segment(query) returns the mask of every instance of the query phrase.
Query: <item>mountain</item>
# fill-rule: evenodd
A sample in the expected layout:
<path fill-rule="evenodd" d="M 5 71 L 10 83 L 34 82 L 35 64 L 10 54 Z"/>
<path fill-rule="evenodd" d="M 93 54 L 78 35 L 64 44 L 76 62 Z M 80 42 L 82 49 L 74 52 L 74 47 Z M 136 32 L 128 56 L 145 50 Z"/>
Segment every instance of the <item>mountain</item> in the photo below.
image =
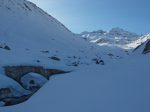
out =
<path fill-rule="evenodd" d="M 0 111 L 5 112 L 39 112 L 43 111 L 45 112 L 49 111 L 58 112 L 62 111 L 65 112 L 129 112 L 149 112 L 150 91 L 149 88 L 150 83 L 149 68 L 150 64 L 149 60 L 150 52 L 149 54 L 150 48 L 149 35 L 141 36 L 124 30 L 119 28 L 114 28 L 108 32 L 102 30 L 91 32 L 85 32 L 80 35 L 74 34 L 65 27 L 64 25 L 31 2 L 24 0 L 0 0 L 0 61 L 1 59 L 0 68 L 0 106 L 7 106 L 5 107 L 0 107 Z"/>
<path fill-rule="evenodd" d="M 101 30 L 90 32 L 83 32 L 80 34 L 77 35 L 81 38 L 82 38 L 87 41 L 91 43 L 93 43 L 101 47 L 101 52 L 105 52 L 106 55 L 107 53 L 110 57 L 114 58 L 113 57 L 125 58 L 129 56 L 131 54 L 132 56 L 132 53 L 134 50 L 136 48 L 142 43 L 146 41 L 146 36 L 148 35 L 139 35 L 135 33 L 130 32 L 123 29 L 116 27 L 118 28 L 113 28 L 109 31 L 105 31 Z"/>
<path fill-rule="evenodd" d="M 137 40 L 140 36 L 141 35 L 138 35 L 135 33 L 130 32 L 120 28 L 112 28 L 111 30 L 107 32 L 107 31 L 100 30 L 91 32 L 83 32 L 79 35 L 82 37 L 87 40 L 91 42 L 93 42 L 101 46 L 115 46 L 120 47 L 125 49 L 129 49 L 128 48 L 126 45 L 133 42 L 133 41 Z"/>
<path fill-rule="evenodd" d="M 34 4 L 28 1 L 24 0 L 0 0 L 0 13 L 1 17 L 0 20 L 0 61 L 1 59 L 0 68 L 0 100 L 2 105 L 11 105 L 19 103 L 26 100 L 34 94 L 47 80 L 51 76 L 55 74 L 61 74 L 69 72 L 75 70 L 79 66 L 83 65 L 96 64 L 102 64 L 104 63 L 102 59 L 98 54 L 98 48 L 94 45 L 88 43 L 81 39 L 77 37 L 71 32 L 62 24 L 54 18 L 45 12 Z M 41 75 L 46 79 L 42 81 Z"/>

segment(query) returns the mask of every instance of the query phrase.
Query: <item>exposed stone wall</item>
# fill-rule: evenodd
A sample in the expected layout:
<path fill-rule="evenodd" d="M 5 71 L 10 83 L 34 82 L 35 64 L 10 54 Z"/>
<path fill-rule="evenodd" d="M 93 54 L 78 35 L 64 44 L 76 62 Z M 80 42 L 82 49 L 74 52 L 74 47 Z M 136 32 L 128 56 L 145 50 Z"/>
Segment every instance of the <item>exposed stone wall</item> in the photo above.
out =
<path fill-rule="evenodd" d="M 11 93 L 11 92 L 10 88 L 3 88 L 1 89 L 0 90 L 0 100 L 1 100 L 7 97 L 10 97 Z"/>
<path fill-rule="evenodd" d="M 11 97 L 3 99 L 3 102 L 5 102 L 5 106 L 9 106 L 14 105 L 25 102 L 26 101 L 34 94 L 28 94 L 30 95 L 25 95 L 18 97 Z"/>

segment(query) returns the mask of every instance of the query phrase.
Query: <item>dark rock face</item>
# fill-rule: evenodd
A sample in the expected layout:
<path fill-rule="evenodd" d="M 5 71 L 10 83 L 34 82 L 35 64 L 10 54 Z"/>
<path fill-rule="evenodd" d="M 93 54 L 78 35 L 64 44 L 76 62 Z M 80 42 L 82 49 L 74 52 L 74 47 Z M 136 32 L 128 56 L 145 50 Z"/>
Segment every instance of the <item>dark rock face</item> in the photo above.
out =
<path fill-rule="evenodd" d="M 109 40 L 104 38 L 102 38 L 96 41 L 97 45 L 99 43 L 105 43 L 109 42 Z"/>
<path fill-rule="evenodd" d="M 7 45 L 5 44 L 1 44 L 0 42 L 0 48 L 6 50 L 11 50 L 11 48 Z"/>
<path fill-rule="evenodd" d="M 53 57 L 48 57 L 51 59 L 56 61 L 60 61 L 60 58 L 59 58 L 55 56 L 51 56 Z"/>
<path fill-rule="evenodd" d="M 23 103 L 23 102 L 28 100 L 33 94 L 28 94 L 30 95 L 25 95 L 18 97 L 11 97 L 3 99 L 3 102 L 5 102 L 5 106 L 9 106 L 14 105 L 21 103 Z"/>
<path fill-rule="evenodd" d="M 143 52 L 143 54 L 145 54 L 149 52 L 150 52 L 150 39 L 147 43 Z"/>
<path fill-rule="evenodd" d="M 9 77 L 15 80 L 19 83 L 21 84 L 21 77 L 22 77 L 27 74 L 33 72 L 33 73 L 37 73 L 43 76 L 47 79 L 49 79 L 49 77 L 56 74 L 60 74 L 67 73 L 67 72 L 61 70 L 53 69 L 46 69 L 42 67 L 38 66 L 6 66 L 4 67 L 5 71 L 5 74 Z"/>
<path fill-rule="evenodd" d="M 4 88 L 0 89 L 0 102 L 1 100 L 4 104 L 4 106 L 9 106 L 21 103 L 27 100 L 31 97 L 33 93 L 31 93 L 27 95 L 14 96 L 13 93 L 12 88 L 10 87 L 6 87 L 8 88 Z"/>
<path fill-rule="evenodd" d="M 105 65 L 103 64 L 105 64 L 103 60 L 100 58 L 96 58 L 92 60 L 96 63 L 95 64 Z"/>
<path fill-rule="evenodd" d="M 50 52 L 46 50 L 44 51 L 40 51 L 43 53 L 48 53 Z"/>
<path fill-rule="evenodd" d="M 1 89 L 0 90 L 0 100 L 1 100 L 7 97 L 10 97 L 11 93 L 11 92 L 10 88 L 3 88 Z"/>
<path fill-rule="evenodd" d="M 26 101 L 38 90 L 41 88 L 32 88 L 32 91 L 28 94 L 24 95 L 26 94 L 24 94 L 17 96 L 13 95 L 13 91 L 10 90 L 13 88 L 9 87 L 8 88 L 4 88 L 0 89 L 0 101 L 4 102 L 4 106 L 9 106 L 14 105 L 25 102 Z"/>

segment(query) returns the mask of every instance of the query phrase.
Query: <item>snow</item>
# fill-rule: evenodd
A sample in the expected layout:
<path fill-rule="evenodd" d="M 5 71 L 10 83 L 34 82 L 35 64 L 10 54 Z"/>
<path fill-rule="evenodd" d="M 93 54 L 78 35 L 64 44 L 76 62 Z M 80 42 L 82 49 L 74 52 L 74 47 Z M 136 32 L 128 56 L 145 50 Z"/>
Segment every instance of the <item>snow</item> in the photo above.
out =
<path fill-rule="evenodd" d="M 148 35 L 145 35 L 139 38 L 131 43 L 130 43 L 126 45 L 130 48 L 134 48 L 133 49 L 139 46 L 145 42 L 149 39 L 150 39 L 150 34 L 146 34 Z"/>
<path fill-rule="evenodd" d="M 0 102 L 0 106 L 4 106 L 5 103 L 4 102 Z"/>
<path fill-rule="evenodd" d="M 0 88 L 9 88 L 13 89 L 14 93 L 12 94 L 15 96 L 17 96 L 21 94 L 27 94 L 30 92 L 24 89 L 15 81 L 10 78 L 7 77 L 7 76 L 0 74 Z"/>
<path fill-rule="evenodd" d="M 29 73 L 27 74 L 21 78 L 21 82 L 23 83 L 24 87 L 26 87 L 28 89 L 32 86 L 38 86 L 42 87 L 48 80 L 44 77 L 39 74 L 35 73 Z M 31 82 L 31 81 L 34 81 L 32 85 Z"/>
<path fill-rule="evenodd" d="M 52 69 L 59 69 L 72 72 L 67 74 L 63 74 L 51 77 L 49 81 L 36 93 L 26 102 L 15 106 L 7 107 L 0 107 L 0 111 L 5 112 L 50 112 L 48 111 L 57 112 L 133 112 L 150 112 L 150 91 L 149 87 L 150 83 L 149 68 L 150 64 L 149 59 L 150 54 L 142 54 L 146 42 L 150 36 L 146 35 L 141 37 L 134 33 L 129 32 L 119 28 L 114 28 L 108 32 L 102 30 L 91 32 L 85 32 L 81 34 L 83 38 L 87 38 L 91 43 L 79 38 L 79 35 L 75 35 L 68 30 L 65 26 L 55 19 L 33 4 L 24 0 L 0 0 L 0 13 L 1 17 L 0 22 L 0 74 L 0 88 L 5 88 L 10 87 L 15 89 L 20 93 L 24 93 L 28 92 L 21 87 L 18 83 L 4 75 L 4 66 L 26 65 L 40 66 Z M 42 86 L 47 80 L 35 73 L 30 73 L 25 75 L 22 79 L 23 82 L 28 84 L 32 78 L 36 79 L 36 82 Z M 96 65 L 93 61 L 94 58 L 103 60 L 105 64 L 104 66 L 100 65 Z M 142 44 L 140 43 L 144 43 L 144 44 L 132 53 L 133 49 Z M 54 60 L 49 58 L 55 56 L 61 60 Z M 10 50 L 4 49 L 6 45 L 10 47 Z M 77 67 L 73 66 L 73 62 L 79 64 Z M 19 94 L 14 92 L 14 96 Z M 4 102 L 0 102 L 1 106 Z"/>
<path fill-rule="evenodd" d="M 22 0 L 21 1 L 15 0 L 4 0 L 0 1 L 4 4 L 0 8 L 0 16 L 1 14 L 0 24 L 1 28 L 0 29 L 0 43 L 1 45 L 5 44 L 11 48 L 10 52 L 2 49 L 0 49 L 1 56 L 0 58 L 2 66 L 7 65 L 20 65 L 18 64 L 25 65 L 39 65 L 47 67 L 47 68 L 52 66 L 56 68 L 65 68 L 62 66 L 67 66 L 65 65 L 69 63 L 66 58 L 66 57 L 71 56 L 76 56 L 80 57 L 85 58 L 85 57 L 84 53 L 88 54 L 87 57 L 88 57 L 87 62 L 88 61 L 94 57 L 95 57 L 94 50 L 93 51 L 89 51 L 90 47 L 93 46 L 81 39 L 76 37 L 71 32 L 67 30 L 67 28 L 55 19 L 49 15 L 47 14 L 39 8 L 29 2 Z M 57 61 L 51 63 L 51 60 L 47 58 L 55 55 L 62 59 L 62 60 L 61 64 L 56 62 Z M 28 5 L 32 11 L 26 9 L 24 4 Z M 42 51 L 49 51 L 49 53 L 42 53 Z M 40 60 L 40 63 L 37 63 L 37 60 Z M 10 7 L 9 11 L 6 7 Z"/>
<path fill-rule="evenodd" d="M 11 111 L 24 112 L 30 111 L 39 112 L 43 111 L 46 112 L 50 111 L 57 112 L 61 112 L 59 111 L 66 112 L 105 112 L 149 112 L 150 110 L 149 104 L 150 102 L 150 91 L 149 87 L 150 83 L 149 68 L 150 64 L 148 60 L 150 55 L 144 55 L 137 57 L 133 57 L 127 60 L 117 62 L 111 65 L 101 66 L 89 66 L 81 68 L 77 71 L 68 74 L 52 77 L 52 79 L 37 93 L 28 101 L 22 104 L 16 106 L 10 107 L 6 107 L 0 108 L 1 111 L 6 112 L 13 112 Z"/>

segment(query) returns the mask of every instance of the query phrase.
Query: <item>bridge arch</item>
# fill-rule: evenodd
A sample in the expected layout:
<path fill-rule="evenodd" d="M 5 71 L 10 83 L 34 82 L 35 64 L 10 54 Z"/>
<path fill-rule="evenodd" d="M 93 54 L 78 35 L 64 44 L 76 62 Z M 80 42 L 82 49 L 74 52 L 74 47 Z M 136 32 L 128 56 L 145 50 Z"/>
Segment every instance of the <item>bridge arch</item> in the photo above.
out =
<path fill-rule="evenodd" d="M 47 79 L 49 80 L 49 76 L 50 77 L 57 74 L 60 74 L 69 73 L 62 70 L 54 69 L 47 69 L 41 66 L 6 66 L 4 67 L 5 73 L 5 75 L 13 79 L 18 82 L 18 83 L 22 85 L 21 80 L 22 77 L 27 74 L 32 72 L 33 73 L 37 73 L 41 75 Z"/>

